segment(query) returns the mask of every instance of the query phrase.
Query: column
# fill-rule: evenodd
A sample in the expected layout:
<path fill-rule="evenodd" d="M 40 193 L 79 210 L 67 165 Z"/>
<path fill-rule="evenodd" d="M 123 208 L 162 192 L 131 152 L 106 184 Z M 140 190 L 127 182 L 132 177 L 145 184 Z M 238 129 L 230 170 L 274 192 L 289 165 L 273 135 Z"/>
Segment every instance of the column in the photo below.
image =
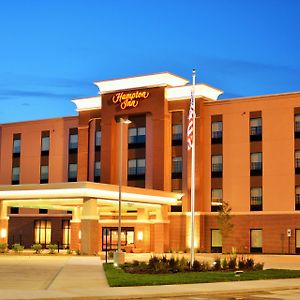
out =
<path fill-rule="evenodd" d="M 137 213 L 137 221 L 135 228 L 135 248 L 139 249 L 143 252 L 149 252 L 150 250 L 150 230 L 149 217 L 149 213 L 147 209 L 145 208 L 138 208 Z"/>
<path fill-rule="evenodd" d="M 154 225 L 153 223 L 152 232 L 152 246 L 151 244 L 152 251 L 157 252 L 155 253 L 160 253 L 164 252 L 169 249 L 169 231 L 168 210 L 168 206 L 166 205 L 161 205 L 161 206 L 156 212 L 156 219 Z"/>
<path fill-rule="evenodd" d="M 3 200 L 1 201 L 0 199 L 0 243 L 8 243 L 8 219 L 9 219 L 7 215 L 7 206 L 5 205 Z"/>
<path fill-rule="evenodd" d="M 81 251 L 83 254 L 92 255 L 99 252 L 100 248 L 100 241 L 99 226 L 98 222 L 99 220 L 99 216 L 97 210 L 97 199 L 91 198 L 83 198 L 83 204 L 81 220 Z"/>
<path fill-rule="evenodd" d="M 72 214 L 71 227 L 71 234 L 70 249 L 76 251 L 76 250 L 80 250 L 81 246 L 81 208 L 79 207 L 75 207 Z"/>

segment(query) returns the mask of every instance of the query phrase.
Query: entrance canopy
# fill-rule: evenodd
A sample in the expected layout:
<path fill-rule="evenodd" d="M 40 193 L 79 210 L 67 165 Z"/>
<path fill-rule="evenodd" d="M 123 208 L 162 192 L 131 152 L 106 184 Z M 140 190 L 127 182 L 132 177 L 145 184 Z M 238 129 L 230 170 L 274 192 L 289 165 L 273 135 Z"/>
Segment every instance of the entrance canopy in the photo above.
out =
<path fill-rule="evenodd" d="M 60 210 L 72 210 L 76 207 L 81 206 L 85 198 L 97 199 L 97 204 L 102 210 L 110 210 L 118 205 L 119 195 L 119 186 L 115 185 L 89 182 L 74 182 L 70 183 L 29 184 L 21 185 L 0 185 L 0 199 L 6 206 L 36 208 L 44 208 Z M 150 189 L 139 188 L 126 186 L 122 186 L 122 206 L 124 209 L 151 208 L 156 208 L 162 205 L 176 205 L 178 199 L 180 200 L 183 194 Z"/>

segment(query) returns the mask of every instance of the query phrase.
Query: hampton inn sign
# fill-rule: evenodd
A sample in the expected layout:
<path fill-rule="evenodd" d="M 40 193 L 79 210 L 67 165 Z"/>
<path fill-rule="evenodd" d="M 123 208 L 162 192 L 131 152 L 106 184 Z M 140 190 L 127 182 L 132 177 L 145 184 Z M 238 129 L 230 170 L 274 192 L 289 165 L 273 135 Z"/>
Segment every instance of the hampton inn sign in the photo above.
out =
<path fill-rule="evenodd" d="M 113 103 L 118 104 L 119 104 L 121 109 L 123 110 L 127 108 L 134 108 L 138 106 L 141 99 L 146 99 L 149 97 L 150 93 L 145 91 L 136 91 L 134 92 L 126 93 L 122 92 L 116 93 L 112 98 Z"/>

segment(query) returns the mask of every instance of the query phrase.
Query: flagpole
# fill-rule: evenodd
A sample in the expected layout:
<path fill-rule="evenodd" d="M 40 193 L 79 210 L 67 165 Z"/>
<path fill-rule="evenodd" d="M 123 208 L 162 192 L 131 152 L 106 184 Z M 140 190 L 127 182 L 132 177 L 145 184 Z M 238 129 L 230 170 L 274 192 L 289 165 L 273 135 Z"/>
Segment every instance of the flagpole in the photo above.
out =
<path fill-rule="evenodd" d="M 196 143 L 195 136 L 196 122 L 195 124 L 196 116 L 196 110 L 195 91 L 195 87 L 196 71 L 197 70 L 193 69 L 192 77 L 193 81 L 192 90 L 192 95 L 194 103 L 193 122 L 193 135 L 192 139 L 193 141 L 192 145 L 191 172 L 191 249 L 190 253 L 191 269 L 194 263 L 194 250 L 195 252 L 194 245 L 194 234 L 195 222 L 194 218 L 195 212 L 195 147 Z"/>

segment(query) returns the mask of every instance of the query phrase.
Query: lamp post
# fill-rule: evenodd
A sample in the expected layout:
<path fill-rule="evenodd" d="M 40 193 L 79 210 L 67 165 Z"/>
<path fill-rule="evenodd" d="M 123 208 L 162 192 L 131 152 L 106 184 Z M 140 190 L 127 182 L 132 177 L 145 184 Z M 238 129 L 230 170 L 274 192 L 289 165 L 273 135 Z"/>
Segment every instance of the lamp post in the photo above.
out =
<path fill-rule="evenodd" d="M 130 120 L 120 117 L 119 122 L 119 150 L 118 171 L 118 177 L 119 191 L 118 212 L 118 245 L 117 250 L 114 254 L 114 265 L 118 266 L 123 263 L 124 263 L 125 258 L 124 254 L 121 249 L 121 211 L 122 191 L 122 179 L 123 167 L 122 169 L 123 161 L 123 124 L 130 124 L 131 122 Z"/>

